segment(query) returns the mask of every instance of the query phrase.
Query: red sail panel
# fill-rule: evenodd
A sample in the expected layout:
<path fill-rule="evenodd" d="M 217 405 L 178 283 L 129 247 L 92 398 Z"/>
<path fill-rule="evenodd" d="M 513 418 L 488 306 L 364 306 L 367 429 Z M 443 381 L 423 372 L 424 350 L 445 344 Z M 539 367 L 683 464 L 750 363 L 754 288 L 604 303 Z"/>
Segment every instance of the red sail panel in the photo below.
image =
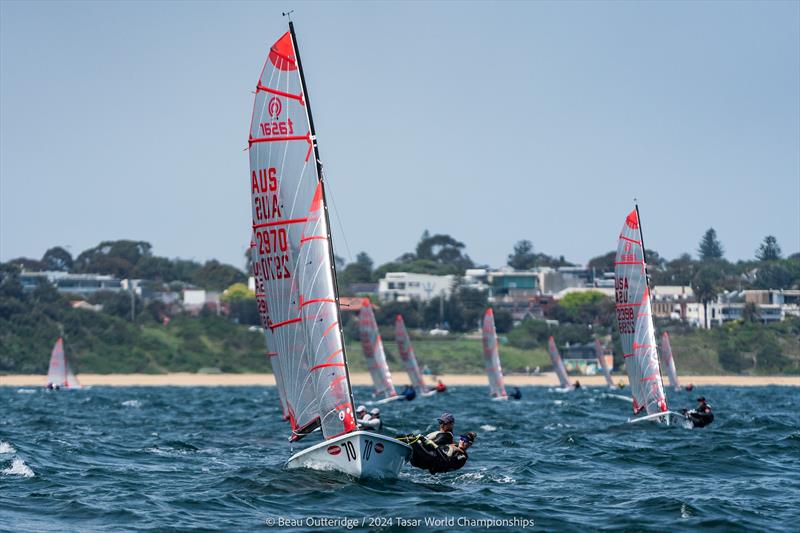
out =
<path fill-rule="evenodd" d="M 406 371 L 413 387 L 420 393 L 424 393 L 428 391 L 421 372 L 419 368 L 416 356 L 408 333 L 405 326 L 402 315 L 397 315 L 395 325 L 395 334 L 397 346 Z"/>
<path fill-rule="evenodd" d="M 644 255 L 637 211 L 633 210 L 627 217 L 620 233 L 615 261 L 615 296 L 617 320 L 626 369 L 630 382 L 634 413 L 644 410 L 649 414 L 667 411 L 667 408 L 659 366 Z"/>
<path fill-rule="evenodd" d="M 386 359 L 381 337 L 369 299 L 365 298 L 362 303 L 362 307 L 359 314 L 359 329 L 363 351 L 373 382 L 373 393 L 379 397 L 391 397 L 397 394 L 394 387 Z"/>
<path fill-rule="evenodd" d="M 313 362 L 309 354 L 301 317 L 299 276 L 302 236 L 319 178 L 312 152 L 311 128 L 291 34 L 287 32 L 271 48 L 257 84 L 249 135 L 250 182 L 253 238 L 253 273 L 257 281 L 257 299 L 267 337 L 267 345 L 282 385 L 282 396 L 292 427 L 292 439 L 300 438 L 319 424 L 319 408 L 310 373 Z"/>
<path fill-rule="evenodd" d="M 607 384 L 609 388 L 616 388 L 616 387 L 611 376 L 611 369 L 606 361 L 605 350 L 603 346 L 599 340 L 595 340 L 595 350 L 598 361 L 601 368 Z"/>
<path fill-rule="evenodd" d="M 661 352 L 662 360 L 667 368 L 671 388 L 672 387 L 676 390 L 680 390 L 681 387 L 678 379 L 676 367 L 674 360 L 668 333 L 664 332 L 662 335 L 661 348 L 662 348 Z"/>
<path fill-rule="evenodd" d="M 497 338 L 493 313 L 493 309 L 489 308 L 485 312 L 482 329 L 482 337 L 485 366 L 489 382 L 490 390 L 491 397 L 508 397 L 504 384 L 502 369 L 500 362 Z"/>
<path fill-rule="evenodd" d="M 324 438 L 329 439 L 357 429 L 355 414 L 345 360 L 344 348 L 338 314 L 338 305 L 332 272 L 330 246 L 322 196 L 322 184 L 319 183 L 307 219 L 301 244 L 301 269 L 299 273 L 301 297 L 301 314 L 305 331 L 309 355 L 312 361 L 311 376 L 319 408 L 321 427 Z"/>
<path fill-rule="evenodd" d="M 548 349 L 555 372 L 559 380 L 560 386 L 562 388 L 569 388 L 570 384 L 567 372 L 557 348 L 553 337 L 551 335 L 548 340 Z"/>

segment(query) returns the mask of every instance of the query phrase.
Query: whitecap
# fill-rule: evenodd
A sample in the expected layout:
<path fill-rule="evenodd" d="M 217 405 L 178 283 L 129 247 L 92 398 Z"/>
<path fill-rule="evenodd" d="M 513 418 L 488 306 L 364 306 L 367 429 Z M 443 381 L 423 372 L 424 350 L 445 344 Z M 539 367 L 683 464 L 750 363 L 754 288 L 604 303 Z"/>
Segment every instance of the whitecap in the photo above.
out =
<path fill-rule="evenodd" d="M 16 392 L 20 394 L 32 394 L 36 392 L 36 389 L 17 389 L 17 391 Z"/>
<path fill-rule="evenodd" d="M 9 443 L 4 441 L 0 441 L 0 454 L 11 454 L 16 453 L 16 449 Z"/>
<path fill-rule="evenodd" d="M 561 405 L 565 402 L 562 400 L 554 400 L 554 404 L 557 405 Z"/>
<path fill-rule="evenodd" d="M 497 430 L 497 427 L 492 425 L 486 424 L 480 426 L 480 429 L 484 430 L 482 431 L 492 432 Z"/>
<path fill-rule="evenodd" d="M 16 475 L 24 477 L 33 477 L 35 474 L 25 463 L 21 458 L 16 458 L 12 461 L 12 465 L 8 468 L 1 471 L 0 472 L 5 475 Z"/>
<path fill-rule="evenodd" d="M 142 403 L 138 400 L 127 400 L 122 402 L 121 401 L 121 405 L 127 407 L 140 408 Z"/>

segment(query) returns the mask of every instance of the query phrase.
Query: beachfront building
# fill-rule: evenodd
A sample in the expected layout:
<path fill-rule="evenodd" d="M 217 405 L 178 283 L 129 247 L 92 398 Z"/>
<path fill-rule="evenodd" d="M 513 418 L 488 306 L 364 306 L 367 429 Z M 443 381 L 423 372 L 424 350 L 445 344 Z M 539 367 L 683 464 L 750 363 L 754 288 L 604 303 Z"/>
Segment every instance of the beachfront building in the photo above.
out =
<path fill-rule="evenodd" d="M 73 294 L 84 297 L 88 297 L 95 293 L 103 291 L 118 292 L 125 290 L 121 280 L 109 275 L 93 274 L 76 274 L 60 271 L 42 271 L 38 272 L 23 272 L 18 276 L 24 291 L 33 291 L 41 284 L 48 283 L 56 288 L 57 292 Z"/>
<path fill-rule="evenodd" d="M 448 299 L 452 293 L 455 281 L 455 276 L 451 275 L 440 276 L 434 275 L 403 272 L 387 272 L 385 277 L 379 280 L 378 289 L 378 296 L 381 301 L 394 301 L 407 302 L 412 300 L 427 301 L 440 296 Z"/>
<path fill-rule="evenodd" d="M 653 315 L 660 318 L 668 318 L 674 320 L 687 320 L 688 304 L 697 302 L 693 291 L 690 286 L 681 286 L 661 285 L 653 287 L 651 303 L 652 307 Z"/>

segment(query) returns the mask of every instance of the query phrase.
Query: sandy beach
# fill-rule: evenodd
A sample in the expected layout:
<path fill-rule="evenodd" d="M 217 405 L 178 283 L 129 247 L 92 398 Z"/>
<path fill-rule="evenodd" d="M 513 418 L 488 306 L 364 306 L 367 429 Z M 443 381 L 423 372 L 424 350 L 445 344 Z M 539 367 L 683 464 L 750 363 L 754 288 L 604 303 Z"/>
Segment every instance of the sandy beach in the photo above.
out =
<path fill-rule="evenodd" d="M 275 386 L 273 374 L 216 374 L 170 373 L 168 374 L 81 374 L 77 377 L 83 385 L 90 386 Z M 800 376 L 681 376 L 682 383 L 703 386 L 765 386 L 769 385 L 800 386 Z M 538 386 L 555 387 L 559 383 L 554 373 L 544 373 L 537 375 L 505 375 L 505 384 L 513 386 Z M 45 385 L 45 375 L 29 375 L 0 375 L 0 386 L 19 387 L 36 387 Z M 480 386 L 488 384 L 486 376 L 479 374 L 453 374 L 439 376 L 447 386 Z M 579 379 L 583 385 L 592 387 L 603 386 L 604 380 L 602 376 L 571 376 L 571 379 Z M 371 385 L 371 379 L 367 372 L 351 373 L 351 380 L 354 385 Z M 405 374 L 395 371 L 395 385 L 401 387 L 406 384 Z M 615 375 L 614 381 L 627 383 L 627 376 Z"/>

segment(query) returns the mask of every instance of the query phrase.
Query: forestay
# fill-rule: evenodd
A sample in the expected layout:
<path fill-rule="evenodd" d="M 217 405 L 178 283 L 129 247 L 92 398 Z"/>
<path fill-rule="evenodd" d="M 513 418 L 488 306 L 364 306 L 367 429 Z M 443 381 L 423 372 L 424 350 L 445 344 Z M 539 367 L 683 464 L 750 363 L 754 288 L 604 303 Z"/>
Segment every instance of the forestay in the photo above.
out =
<path fill-rule="evenodd" d="M 81 386 L 73 372 L 66 358 L 63 342 L 63 338 L 59 338 L 52 349 L 47 378 L 48 385 L 53 385 L 65 388 L 80 388 Z"/>
<path fill-rule="evenodd" d="M 662 335 L 661 346 L 661 351 L 662 361 L 666 364 L 670 385 L 676 390 L 680 390 L 680 386 L 671 347 L 668 333 L 664 332 Z"/>
<path fill-rule="evenodd" d="M 612 379 L 611 374 L 611 370 L 606 360 L 604 347 L 600 341 L 596 339 L 595 342 L 595 349 L 596 355 L 604 376 L 607 384 L 609 388 L 616 389 L 616 387 Z"/>
<path fill-rule="evenodd" d="M 489 382 L 491 396 L 504 398 L 508 396 L 505 389 L 502 370 L 499 355 L 498 345 L 493 312 L 492 307 L 486 310 L 483 321 L 482 332 L 483 349 L 485 366 Z"/>
<path fill-rule="evenodd" d="M 634 413 L 638 413 L 644 410 L 649 414 L 668 411 L 661 378 L 655 338 L 643 245 L 638 213 L 635 208 L 627 217 L 620 233 L 615 262 L 615 296 L 617 320 L 626 368 L 630 383 Z"/>
<path fill-rule="evenodd" d="M 560 388 L 569 388 L 570 384 L 567 372 L 557 348 L 553 337 L 551 335 L 548 340 L 548 349 L 555 372 L 559 380 Z"/>
<path fill-rule="evenodd" d="M 271 48 L 257 85 L 249 136 L 250 177 L 252 207 L 253 253 L 252 271 L 256 282 L 256 298 L 267 338 L 267 343 L 285 406 L 293 430 L 292 439 L 298 439 L 318 426 L 320 414 L 310 370 L 314 358 L 308 352 L 306 335 L 302 326 L 299 275 L 302 237 L 319 179 L 313 153 L 311 129 L 292 36 L 287 31 Z"/>
<path fill-rule="evenodd" d="M 387 363 L 381 337 L 369 299 L 364 297 L 359 315 L 359 329 L 363 351 L 373 382 L 373 392 L 375 396 L 387 398 L 397 395 Z"/>
<path fill-rule="evenodd" d="M 411 381 L 412 386 L 420 393 L 426 393 L 428 390 L 418 365 L 417 359 L 408 333 L 405 326 L 403 317 L 398 314 L 395 323 L 395 334 L 397 346 L 406 371 Z"/>

